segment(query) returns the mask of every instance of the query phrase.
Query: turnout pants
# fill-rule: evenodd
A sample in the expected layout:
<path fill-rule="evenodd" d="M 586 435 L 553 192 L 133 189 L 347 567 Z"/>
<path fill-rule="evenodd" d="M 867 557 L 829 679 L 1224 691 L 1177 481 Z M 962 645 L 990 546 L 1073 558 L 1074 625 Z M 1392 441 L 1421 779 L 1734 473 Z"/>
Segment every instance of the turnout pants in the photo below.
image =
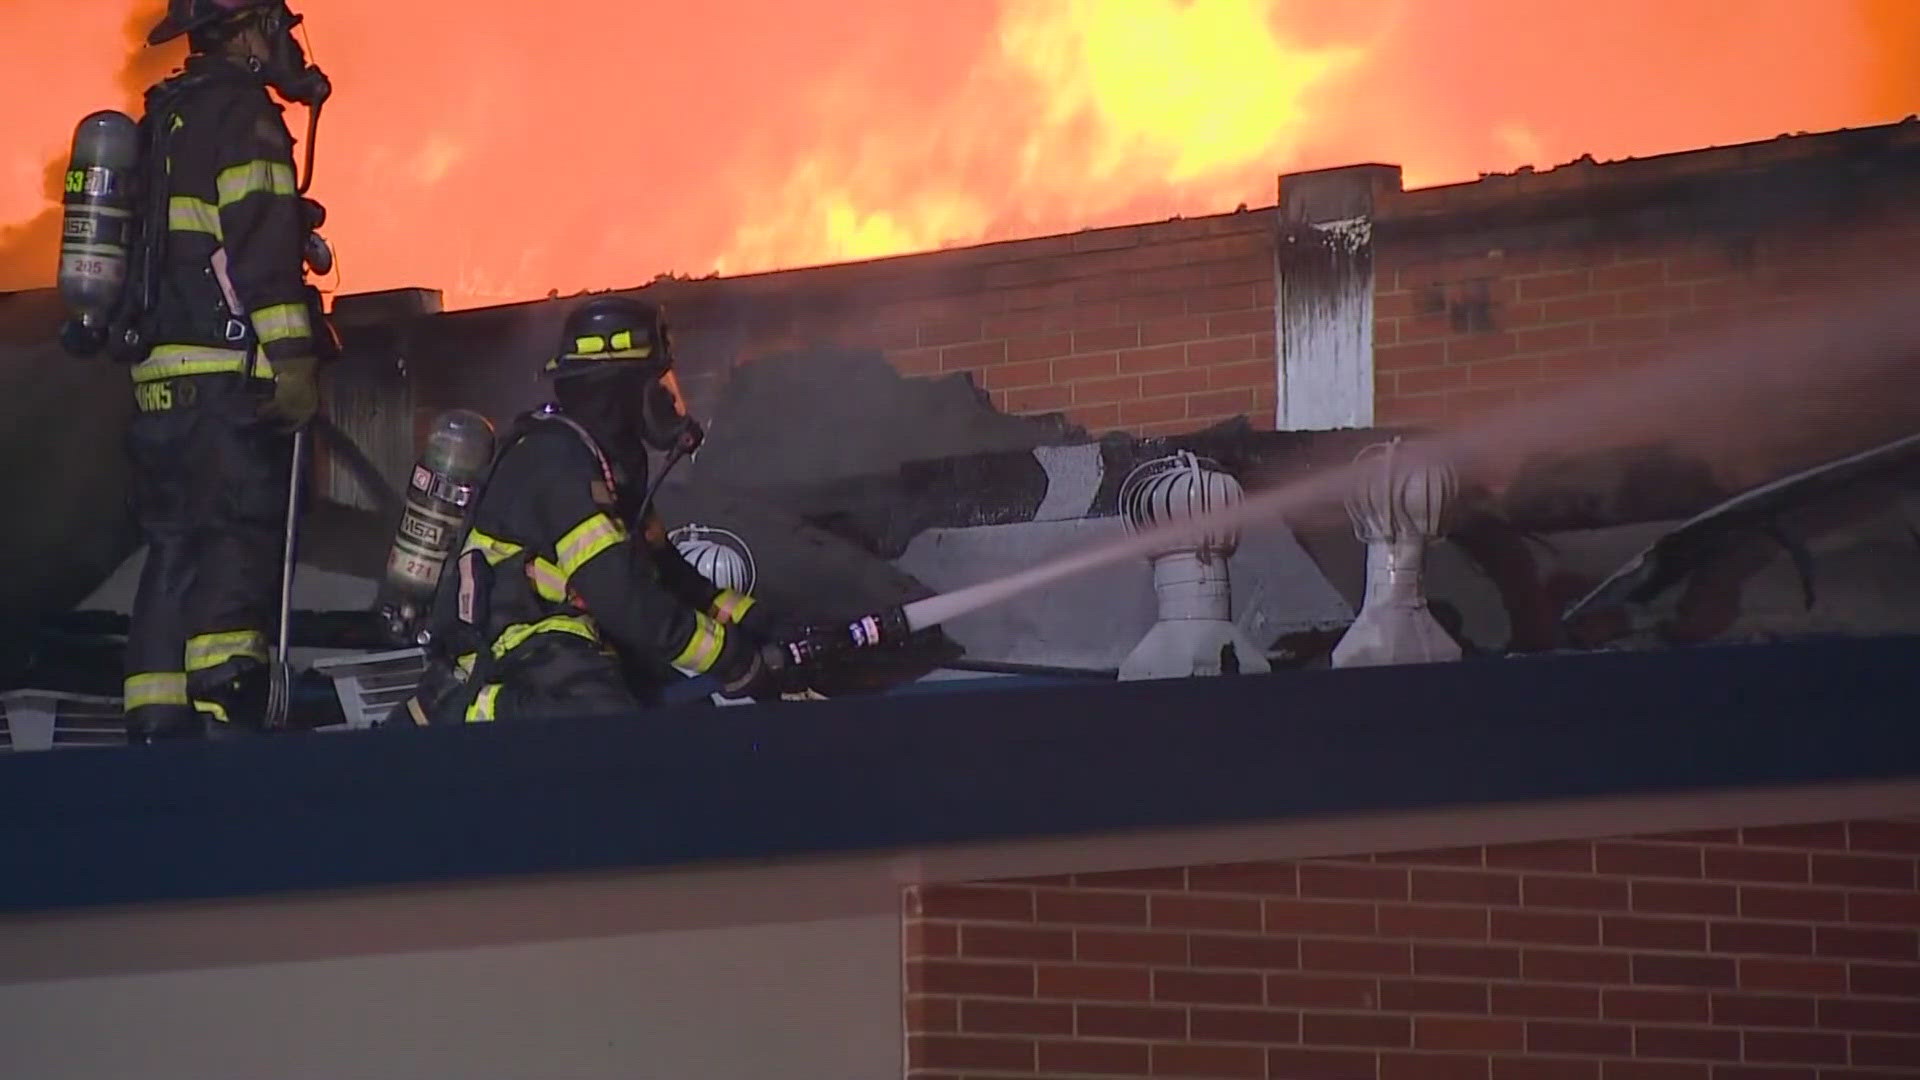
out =
<path fill-rule="evenodd" d="M 271 394 L 271 383 L 234 373 L 188 376 L 135 386 L 138 409 L 128 437 L 135 513 L 148 548 L 132 614 L 126 657 L 125 709 L 129 740 L 196 736 L 262 725 L 270 680 L 268 642 L 277 626 L 282 553 L 293 440 L 257 418 L 257 409 Z"/>
<path fill-rule="evenodd" d="M 437 701 L 426 703 L 426 720 L 435 726 L 498 722 L 516 723 L 608 717 L 632 718 L 645 709 L 641 698 L 630 686 L 617 659 L 576 636 L 563 633 L 542 633 L 533 637 L 502 659 L 491 671 L 487 681 L 464 692 L 454 691 Z M 387 726 L 408 727 L 417 724 L 403 702 L 385 722 Z M 443 680 L 423 680 L 437 685 Z"/>

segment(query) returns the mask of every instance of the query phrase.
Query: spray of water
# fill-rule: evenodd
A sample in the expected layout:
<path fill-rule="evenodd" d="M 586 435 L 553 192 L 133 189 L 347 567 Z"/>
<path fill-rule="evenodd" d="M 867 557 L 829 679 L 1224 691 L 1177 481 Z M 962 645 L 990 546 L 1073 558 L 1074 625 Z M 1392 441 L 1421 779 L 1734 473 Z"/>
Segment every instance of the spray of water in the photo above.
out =
<path fill-rule="evenodd" d="M 1920 353 L 1920 275 L 1810 297 L 1790 310 L 1676 349 L 1652 350 L 1636 369 L 1410 439 L 1396 456 L 1410 468 L 1425 460 L 1446 460 L 1466 478 L 1497 486 L 1500 475 L 1533 453 L 1618 448 L 1655 439 L 1717 459 L 1730 468 L 1787 466 L 1797 444 L 1820 443 L 1822 456 L 1834 456 L 1833 432 L 1853 429 L 1860 440 L 1871 440 L 1869 418 L 1848 413 L 1888 407 L 1908 420 L 1919 407 L 1916 382 L 1900 383 L 1894 376 L 1913 373 Z M 908 604 L 904 613 L 914 630 L 930 627 L 1029 591 L 1122 560 L 1139 558 L 1208 530 L 1243 528 L 1340 501 L 1351 491 L 1360 467 L 1348 462 L 1253 494 L 1227 508 L 1162 525 L 1004 577 Z M 1792 425 L 1808 423 L 1808 403 L 1820 403 L 1818 439 Z"/>

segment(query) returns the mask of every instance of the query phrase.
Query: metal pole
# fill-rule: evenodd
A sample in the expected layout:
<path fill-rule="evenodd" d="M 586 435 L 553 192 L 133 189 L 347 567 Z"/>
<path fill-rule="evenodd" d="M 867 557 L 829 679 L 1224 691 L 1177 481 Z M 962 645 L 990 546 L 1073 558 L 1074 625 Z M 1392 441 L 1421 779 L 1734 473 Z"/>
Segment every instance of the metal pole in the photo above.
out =
<path fill-rule="evenodd" d="M 308 429 L 304 425 L 294 433 L 284 537 L 277 634 L 277 651 L 272 672 L 267 721 L 267 728 L 278 729 L 287 726 L 291 692 L 291 669 L 289 656 L 292 585 L 296 561 L 296 546 L 299 518 L 298 511 L 304 471 L 304 458 Z"/>

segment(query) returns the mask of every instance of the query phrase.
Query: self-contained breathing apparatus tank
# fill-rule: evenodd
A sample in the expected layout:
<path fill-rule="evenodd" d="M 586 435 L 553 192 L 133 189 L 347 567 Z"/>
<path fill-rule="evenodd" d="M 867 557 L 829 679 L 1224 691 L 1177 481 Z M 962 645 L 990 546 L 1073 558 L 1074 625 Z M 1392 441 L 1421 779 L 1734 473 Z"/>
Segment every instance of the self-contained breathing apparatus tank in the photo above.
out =
<path fill-rule="evenodd" d="M 88 356 L 100 351 L 124 296 L 139 228 L 141 134 L 136 120 L 114 109 L 90 113 L 76 127 L 63 192 L 64 222 L 58 277 L 59 292 L 73 315 L 62 331 L 63 346 L 75 356 Z"/>
<path fill-rule="evenodd" d="M 425 449 L 413 467 L 402 514 L 390 547 L 385 574 L 376 604 L 387 632 L 397 644 L 418 645 L 444 568 L 464 533 L 466 522 L 495 456 L 495 432 L 490 420 L 476 412 L 456 408 L 438 415 L 429 434 Z"/>

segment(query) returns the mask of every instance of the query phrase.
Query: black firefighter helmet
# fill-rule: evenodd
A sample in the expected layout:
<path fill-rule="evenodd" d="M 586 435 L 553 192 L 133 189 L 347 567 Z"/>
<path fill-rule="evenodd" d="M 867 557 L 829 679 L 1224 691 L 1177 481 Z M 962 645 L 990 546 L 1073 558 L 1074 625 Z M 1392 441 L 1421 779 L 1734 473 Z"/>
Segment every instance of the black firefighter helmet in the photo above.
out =
<path fill-rule="evenodd" d="M 587 301 L 570 312 L 563 324 L 558 350 L 546 361 L 545 370 L 556 380 L 606 380 L 611 391 L 621 384 L 637 389 L 641 434 L 652 446 L 664 450 L 680 445 L 685 452 L 699 445 L 700 428 L 690 417 L 676 377 L 671 335 L 663 308 L 652 302 L 632 297 L 604 296 Z"/>
<path fill-rule="evenodd" d="M 266 6 L 272 0 L 169 0 L 166 16 L 151 31 L 147 39 L 148 45 L 159 45 L 178 37 L 207 27 L 252 8 Z"/>

